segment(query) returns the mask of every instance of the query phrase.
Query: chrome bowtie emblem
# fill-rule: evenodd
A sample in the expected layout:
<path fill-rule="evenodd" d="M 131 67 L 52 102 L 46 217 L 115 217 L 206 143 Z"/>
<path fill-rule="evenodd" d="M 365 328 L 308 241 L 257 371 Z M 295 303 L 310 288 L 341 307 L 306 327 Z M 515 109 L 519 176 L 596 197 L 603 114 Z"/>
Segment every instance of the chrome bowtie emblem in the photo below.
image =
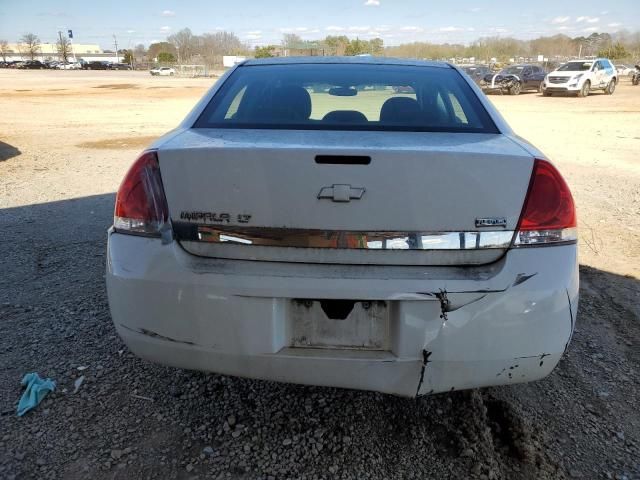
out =
<path fill-rule="evenodd" d="M 354 200 L 360 199 L 365 192 L 365 188 L 357 187 L 352 187 L 351 185 L 335 184 L 329 187 L 323 187 L 320 191 L 317 198 L 320 199 L 331 199 L 335 202 L 349 202 L 353 199 Z"/>

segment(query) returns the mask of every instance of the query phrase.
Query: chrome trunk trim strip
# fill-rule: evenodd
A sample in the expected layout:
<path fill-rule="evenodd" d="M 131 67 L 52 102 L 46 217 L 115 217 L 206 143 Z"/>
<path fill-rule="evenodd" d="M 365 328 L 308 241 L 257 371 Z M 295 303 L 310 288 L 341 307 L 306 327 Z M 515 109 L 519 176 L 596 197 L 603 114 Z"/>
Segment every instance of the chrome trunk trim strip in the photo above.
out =
<path fill-rule="evenodd" d="M 504 249 L 509 248 L 515 232 L 506 230 L 494 231 L 436 232 L 412 232 L 356 231 L 276 228 L 262 227 L 221 226 L 187 224 L 179 221 L 180 225 L 173 224 L 178 239 L 210 243 L 284 247 L 373 250 L 459 250 Z"/>

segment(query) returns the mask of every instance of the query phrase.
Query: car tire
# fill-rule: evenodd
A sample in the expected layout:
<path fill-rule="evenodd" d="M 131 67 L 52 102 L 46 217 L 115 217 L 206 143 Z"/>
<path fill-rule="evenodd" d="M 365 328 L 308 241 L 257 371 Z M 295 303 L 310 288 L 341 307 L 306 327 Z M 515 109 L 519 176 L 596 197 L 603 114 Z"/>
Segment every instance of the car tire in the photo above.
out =
<path fill-rule="evenodd" d="M 585 81 L 582 87 L 578 93 L 578 96 L 581 97 L 586 97 L 589 95 L 590 91 L 590 87 L 591 85 L 589 80 Z"/>
<path fill-rule="evenodd" d="M 172 72 L 171 71 L 169 75 L 172 76 L 175 74 Z"/>
<path fill-rule="evenodd" d="M 617 83 L 615 79 L 612 79 L 609 83 L 605 89 L 605 94 L 610 95 L 612 95 L 615 91 L 616 87 L 616 83 Z"/>
<path fill-rule="evenodd" d="M 509 90 L 509 94 L 512 95 L 518 95 L 521 93 L 522 89 L 522 85 L 518 82 L 517 81 Z"/>
<path fill-rule="evenodd" d="M 638 85 L 640 81 L 640 76 L 636 75 L 632 77 L 632 85 Z"/>

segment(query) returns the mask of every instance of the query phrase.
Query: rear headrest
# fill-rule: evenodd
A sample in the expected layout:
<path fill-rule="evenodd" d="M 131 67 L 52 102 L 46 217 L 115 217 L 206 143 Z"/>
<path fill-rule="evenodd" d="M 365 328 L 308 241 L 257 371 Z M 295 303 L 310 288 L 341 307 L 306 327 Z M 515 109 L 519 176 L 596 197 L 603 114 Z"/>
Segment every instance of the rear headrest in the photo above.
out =
<path fill-rule="evenodd" d="M 385 101 L 381 109 L 380 116 L 380 122 L 399 123 L 415 123 L 419 121 L 422 113 L 419 104 L 415 99 L 407 97 L 394 97 Z"/>
<path fill-rule="evenodd" d="M 255 120 L 270 122 L 277 121 L 284 123 L 291 122 L 296 122 L 309 119 L 311 112 L 311 99 L 309 94 L 306 89 L 300 86 L 290 85 L 286 85 L 272 89 L 269 96 L 268 92 L 261 103 L 253 113 Z"/>
<path fill-rule="evenodd" d="M 328 113 L 323 117 L 323 121 L 331 123 L 352 123 L 356 124 L 361 123 L 367 123 L 368 121 L 365 115 L 359 111 L 351 110 L 336 110 Z"/>

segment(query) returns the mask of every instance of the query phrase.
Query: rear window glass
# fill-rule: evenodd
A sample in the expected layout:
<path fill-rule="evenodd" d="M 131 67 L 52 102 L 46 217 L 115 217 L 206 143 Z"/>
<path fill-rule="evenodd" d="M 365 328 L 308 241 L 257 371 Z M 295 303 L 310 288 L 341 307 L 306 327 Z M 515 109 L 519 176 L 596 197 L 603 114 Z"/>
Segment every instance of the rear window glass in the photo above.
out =
<path fill-rule="evenodd" d="M 391 65 L 332 64 L 291 64 L 285 65 L 240 66 L 226 81 L 210 102 L 194 126 L 198 128 L 257 128 L 280 129 L 356 130 L 429 131 L 497 133 L 497 129 L 473 90 L 456 70 L 448 68 Z"/>

